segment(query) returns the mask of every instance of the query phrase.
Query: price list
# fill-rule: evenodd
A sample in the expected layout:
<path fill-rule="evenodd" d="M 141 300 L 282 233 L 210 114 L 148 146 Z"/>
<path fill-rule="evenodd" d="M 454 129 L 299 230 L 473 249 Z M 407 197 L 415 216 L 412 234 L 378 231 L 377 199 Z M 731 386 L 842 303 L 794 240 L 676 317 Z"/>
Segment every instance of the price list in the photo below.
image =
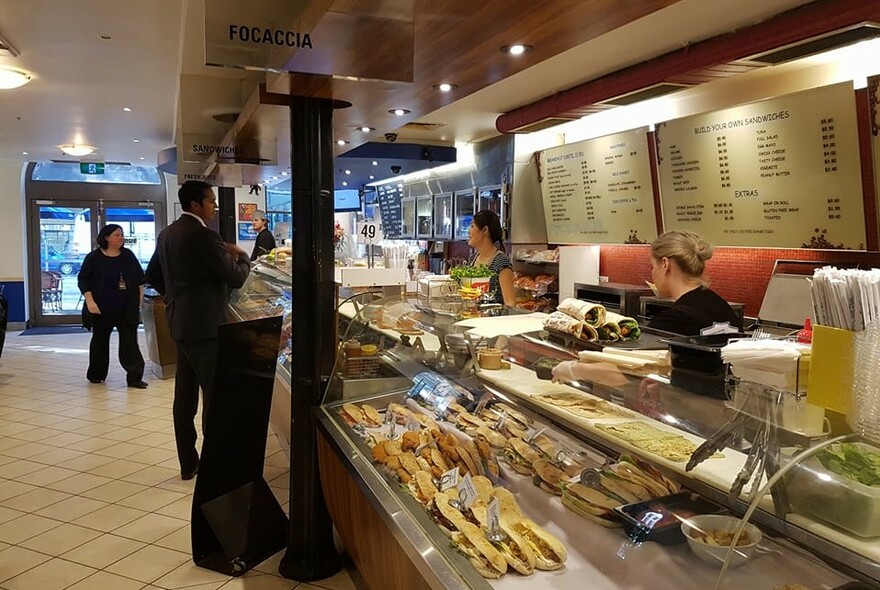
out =
<path fill-rule="evenodd" d="M 856 114 L 851 82 L 658 124 L 657 133 L 661 203 L 665 229 L 688 229 L 698 232 L 716 245 L 744 246 L 865 249 L 865 229 L 861 187 Z"/>
<path fill-rule="evenodd" d="M 377 186 L 377 196 L 383 229 L 384 237 L 388 239 L 400 239 L 402 220 L 401 199 L 402 193 L 398 184 L 391 183 Z"/>
<path fill-rule="evenodd" d="M 542 193 L 549 243 L 646 243 L 656 238 L 656 226 L 647 142 L 647 129 L 643 128 L 539 151 Z"/>

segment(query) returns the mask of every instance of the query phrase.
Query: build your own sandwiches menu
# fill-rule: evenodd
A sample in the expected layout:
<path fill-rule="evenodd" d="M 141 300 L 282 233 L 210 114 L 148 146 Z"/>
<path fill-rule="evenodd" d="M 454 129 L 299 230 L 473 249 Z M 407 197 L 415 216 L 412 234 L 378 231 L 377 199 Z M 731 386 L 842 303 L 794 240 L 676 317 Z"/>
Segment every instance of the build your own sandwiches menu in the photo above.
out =
<path fill-rule="evenodd" d="M 541 188 L 549 243 L 650 243 L 656 236 L 656 222 L 646 128 L 634 130 L 547 149 L 537 153 Z"/>
<path fill-rule="evenodd" d="M 852 83 L 844 83 L 658 124 L 656 131 L 664 228 L 694 230 L 716 245 L 742 246 L 864 249 L 866 240 L 855 104 Z"/>

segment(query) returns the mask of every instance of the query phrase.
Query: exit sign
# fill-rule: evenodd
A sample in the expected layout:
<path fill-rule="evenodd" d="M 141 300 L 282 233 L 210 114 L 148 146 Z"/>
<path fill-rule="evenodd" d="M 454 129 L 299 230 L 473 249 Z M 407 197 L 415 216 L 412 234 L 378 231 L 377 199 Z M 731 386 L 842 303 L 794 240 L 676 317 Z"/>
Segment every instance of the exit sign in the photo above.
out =
<path fill-rule="evenodd" d="M 80 162 L 80 170 L 81 174 L 96 175 L 105 173 L 105 163 L 101 162 Z"/>

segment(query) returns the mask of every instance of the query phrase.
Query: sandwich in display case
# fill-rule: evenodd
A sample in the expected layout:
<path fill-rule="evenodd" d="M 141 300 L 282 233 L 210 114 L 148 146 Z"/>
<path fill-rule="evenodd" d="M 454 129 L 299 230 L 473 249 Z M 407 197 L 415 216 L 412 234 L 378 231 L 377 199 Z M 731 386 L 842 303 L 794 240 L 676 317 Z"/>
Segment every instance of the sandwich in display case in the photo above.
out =
<path fill-rule="evenodd" d="M 686 590 L 749 588 L 775 590 L 874 587 L 879 579 L 877 539 L 859 536 L 874 529 L 856 527 L 829 506 L 839 495 L 868 522 L 878 507 L 871 493 L 854 489 L 866 482 L 842 482 L 853 469 L 840 463 L 873 464 L 875 448 L 870 445 L 843 447 L 822 437 L 787 436 L 774 417 L 773 392 L 763 389 L 746 402 L 701 397 L 670 384 L 668 351 L 637 348 L 626 341 L 586 349 L 570 339 L 556 339 L 544 328 L 547 314 L 467 314 L 405 301 L 376 300 L 340 308 L 339 357 L 319 413 L 319 456 L 324 494 L 338 532 L 370 588 L 523 588 L 527 587 Z M 779 474 L 772 490 L 761 490 L 770 474 Z M 818 481 L 826 486 L 813 496 L 796 491 L 811 490 Z M 757 451 L 768 446 L 780 453 L 772 456 Z M 815 462 L 797 456 L 813 451 Z"/>

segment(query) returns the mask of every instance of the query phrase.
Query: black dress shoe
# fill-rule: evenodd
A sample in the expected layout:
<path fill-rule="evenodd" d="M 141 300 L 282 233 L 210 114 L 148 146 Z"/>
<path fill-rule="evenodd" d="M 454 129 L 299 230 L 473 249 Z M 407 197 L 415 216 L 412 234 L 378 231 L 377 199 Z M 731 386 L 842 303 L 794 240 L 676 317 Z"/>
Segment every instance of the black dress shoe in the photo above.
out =
<path fill-rule="evenodd" d="M 128 383 L 128 387 L 136 388 L 139 389 L 144 389 L 148 388 L 149 384 L 142 380 L 136 382 Z"/>
<path fill-rule="evenodd" d="M 198 465 L 190 471 L 181 472 L 181 480 L 185 481 L 193 479 L 197 475 L 198 471 Z"/>
<path fill-rule="evenodd" d="M 105 381 L 102 379 L 97 379 L 87 378 L 87 379 L 90 383 L 97 384 L 103 383 Z"/>

